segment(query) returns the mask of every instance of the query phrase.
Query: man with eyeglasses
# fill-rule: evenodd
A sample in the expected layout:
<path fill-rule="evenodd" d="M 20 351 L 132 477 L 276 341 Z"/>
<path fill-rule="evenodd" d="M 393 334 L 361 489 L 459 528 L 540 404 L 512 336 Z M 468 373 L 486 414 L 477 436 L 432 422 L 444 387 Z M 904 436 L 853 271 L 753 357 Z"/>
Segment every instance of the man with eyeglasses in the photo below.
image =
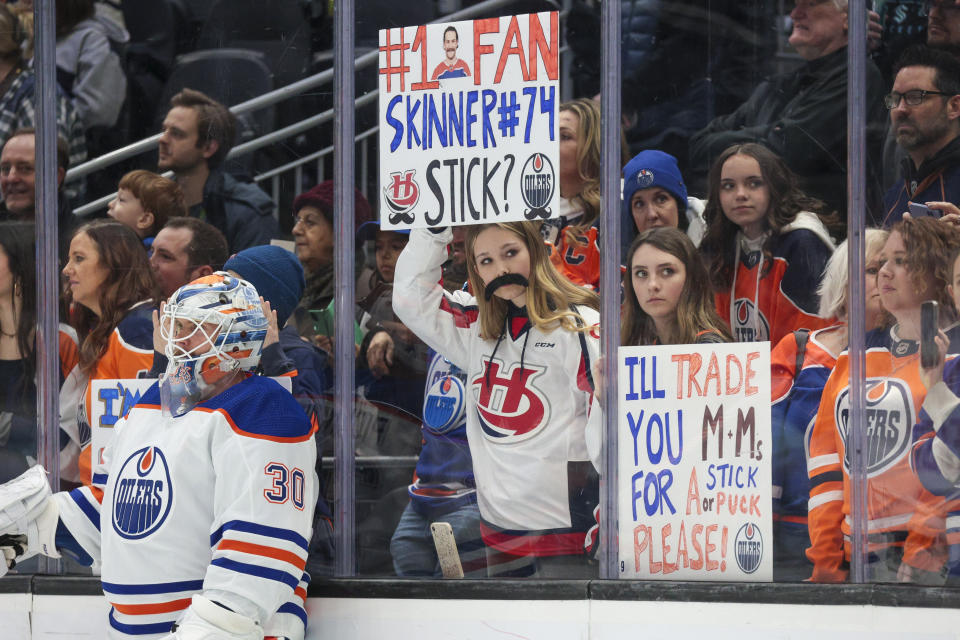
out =
<path fill-rule="evenodd" d="M 799 0 L 790 13 L 793 28 L 788 42 L 806 62 L 796 70 L 775 76 L 760 85 L 734 113 L 718 117 L 690 140 L 690 168 L 696 181 L 706 173 L 715 158 L 730 145 L 751 142 L 762 143 L 780 156 L 800 178 L 803 189 L 810 195 L 822 200 L 846 217 L 846 146 L 847 132 L 846 119 L 848 16 L 847 0 Z M 877 126 L 868 126 L 867 160 L 878 158 L 881 149 L 883 116 L 880 101 L 883 90 L 882 78 L 874 63 L 867 61 L 866 86 L 867 121 Z M 880 195 L 877 187 L 869 199 L 875 210 L 879 205 Z M 867 182 L 879 182 L 879 177 Z"/>
<path fill-rule="evenodd" d="M 907 155 L 902 164 L 901 178 L 885 193 L 883 224 L 886 228 L 900 220 L 911 203 L 923 204 L 938 211 L 950 211 L 953 203 L 960 202 L 960 97 L 960 62 L 953 54 L 923 46 L 915 46 L 904 51 L 895 68 L 895 79 L 892 90 L 884 99 L 885 106 L 889 109 L 891 132 L 899 146 Z"/>

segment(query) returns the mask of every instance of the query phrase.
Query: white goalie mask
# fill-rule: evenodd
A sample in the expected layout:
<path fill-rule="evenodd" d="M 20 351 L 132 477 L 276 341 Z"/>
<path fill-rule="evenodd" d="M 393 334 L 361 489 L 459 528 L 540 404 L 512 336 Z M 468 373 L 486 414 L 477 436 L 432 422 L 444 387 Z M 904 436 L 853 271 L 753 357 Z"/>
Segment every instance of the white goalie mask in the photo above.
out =
<path fill-rule="evenodd" d="M 165 350 L 169 365 L 160 380 L 161 404 L 165 415 L 181 416 L 219 391 L 222 383 L 239 371 L 252 371 L 259 364 L 263 343 L 269 323 L 262 311 L 258 292 L 247 282 L 222 271 L 193 281 L 173 292 L 160 317 L 160 336 L 166 341 Z"/>

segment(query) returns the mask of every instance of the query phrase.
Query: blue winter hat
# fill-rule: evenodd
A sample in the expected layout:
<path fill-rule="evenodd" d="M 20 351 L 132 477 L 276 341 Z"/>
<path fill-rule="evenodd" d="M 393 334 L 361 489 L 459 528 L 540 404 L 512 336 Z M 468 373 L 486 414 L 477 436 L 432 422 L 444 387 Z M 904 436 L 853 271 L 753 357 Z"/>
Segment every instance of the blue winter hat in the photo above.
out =
<path fill-rule="evenodd" d="M 271 306 L 277 313 L 278 326 L 282 328 L 298 304 L 305 288 L 304 272 L 300 262 L 293 253 L 277 246 L 262 245 L 246 249 L 232 256 L 224 265 L 224 270 L 233 271 L 252 284 L 257 291 Z"/>
<path fill-rule="evenodd" d="M 671 194 L 677 201 L 678 213 L 681 217 L 685 216 L 687 205 L 687 190 L 684 183 L 675 157 L 667 153 L 657 150 L 645 150 L 640 153 L 630 160 L 623 170 L 624 179 L 622 201 L 622 212 L 625 219 L 631 219 L 630 204 L 633 194 L 638 190 L 656 187 L 662 188 Z"/>

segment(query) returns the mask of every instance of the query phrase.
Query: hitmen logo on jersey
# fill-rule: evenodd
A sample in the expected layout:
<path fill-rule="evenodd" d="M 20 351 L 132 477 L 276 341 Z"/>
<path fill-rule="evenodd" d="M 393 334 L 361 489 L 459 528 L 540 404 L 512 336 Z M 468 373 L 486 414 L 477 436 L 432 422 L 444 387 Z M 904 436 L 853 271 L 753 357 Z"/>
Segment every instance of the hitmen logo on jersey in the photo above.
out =
<path fill-rule="evenodd" d="M 423 426 L 434 433 L 442 434 L 452 430 L 460 424 L 465 412 L 465 391 L 463 382 L 455 376 L 447 375 L 436 381 L 427 391 L 423 411 Z"/>
<path fill-rule="evenodd" d="M 769 341 L 769 325 L 764 315 L 757 309 L 752 300 L 745 298 L 738 298 L 734 301 L 733 326 L 734 340 L 739 342 Z"/>
<path fill-rule="evenodd" d="M 760 566 L 764 550 L 762 538 L 759 527 L 752 523 L 747 523 L 740 528 L 735 537 L 734 546 L 736 562 L 743 572 L 749 574 L 755 572 Z"/>
<path fill-rule="evenodd" d="M 383 189 L 387 206 L 390 210 L 390 224 L 405 223 L 414 223 L 415 217 L 411 212 L 419 200 L 420 190 L 418 185 L 414 178 L 416 170 L 409 170 L 401 172 L 390 173 L 391 182 Z"/>
<path fill-rule="evenodd" d="M 169 514 L 172 503 L 172 490 L 168 465 L 164 455 L 160 449 L 155 447 L 145 447 L 135 452 L 127 458 L 116 477 L 113 494 L 112 520 L 115 531 L 122 537 L 128 539 L 138 539 L 146 537 L 158 530 Z"/>
<path fill-rule="evenodd" d="M 914 421 L 913 396 L 908 385 L 904 381 L 894 378 L 869 378 L 865 381 L 866 399 L 864 422 L 864 432 L 866 452 L 865 461 L 868 478 L 882 473 L 903 459 L 909 447 L 912 427 Z M 850 471 L 849 444 L 849 386 L 837 396 L 835 403 L 835 421 L 840 435 L 847 444 L 843 462 L 845 469 Z"/>
<path fill-rule="evenodd" d="M 552 164 L 547 156 L 538 152 L 530 156 L 525 163 L 521 172 L 521 191 L 524 202 L 530 208 L 524 212 L 526 220 L 534 220 L 538 218 L 548 219 L 553 213 L 548 206 L 552 199 L 555 186 L 555 176 Z"/>
<path fill-rule="evenodd" d="M 486 436 L 501 443 L 517 442 L 531 437 L 537 433 L 548 423 L 550 416 L 549 399 L 533 384 L 547 369 L 543 367 L 527 366 L 521 368 L 518 362 L 507 372 L 503 371 L 504 365 L 503 361 L 486 359 L 484 363 L 484 371 L 473 379 L 471 386 L 477 401 L 477 409 L 480 425 Z"/>

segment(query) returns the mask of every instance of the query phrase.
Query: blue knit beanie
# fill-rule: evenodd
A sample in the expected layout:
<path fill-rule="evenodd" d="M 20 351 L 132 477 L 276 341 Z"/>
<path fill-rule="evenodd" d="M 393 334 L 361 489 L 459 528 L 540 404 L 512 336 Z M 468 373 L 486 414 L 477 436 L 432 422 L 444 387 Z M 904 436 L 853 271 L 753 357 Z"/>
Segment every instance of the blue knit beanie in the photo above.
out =
<path fill-rule="evenodd" d="M 633 194 L 638 190 L 656 187 L 662 188 L 668 192 L 676 199 L 678 207 L 678 213 L 681 217 L 685 215 L 687 206 L 687 191 L 680 172 L 676 158 L 670 154 L 657 150 L 645 150 L 640 153 L 630 160 L 623 171 L 624 182 L 623 186 L 622 209 L 625 219 L 631 219 L 630 204 Z"/>
<path fill-rule="evenodd" d="M 294 254 L 278 246 L 262 245 L 246 249 L 232 256 L 224 265 L 224 270 L 234 271 L 254 286 L 257 291 L 271 306 L 277 313 L 278 326 L 282 328 L 300 301 L 305 285 L 303 268 Z"/>

